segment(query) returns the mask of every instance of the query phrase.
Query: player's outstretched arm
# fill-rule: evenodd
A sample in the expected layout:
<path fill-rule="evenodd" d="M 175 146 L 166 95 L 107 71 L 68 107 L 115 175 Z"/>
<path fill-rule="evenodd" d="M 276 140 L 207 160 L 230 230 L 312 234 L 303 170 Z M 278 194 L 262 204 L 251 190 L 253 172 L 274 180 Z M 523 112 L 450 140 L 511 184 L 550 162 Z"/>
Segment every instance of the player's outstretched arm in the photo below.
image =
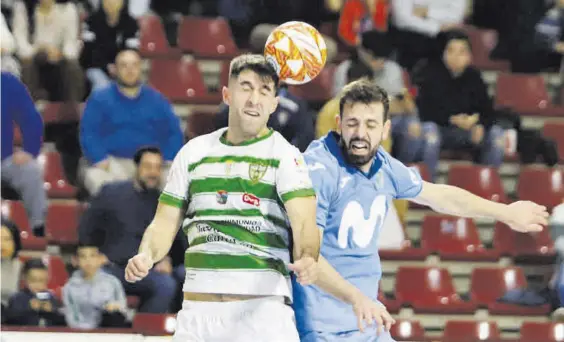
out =
<path fill-rule="evenodd" d="M 318 264 L 319 264 L 318 278 L 315 284 L 325 291 L 343 301 L 352 305 L 358 321 L 359 330 L 364 331 L 364 324 L 369 325 L 376 323 L 380 333 L 382 326 L 388 331 L 395 322 L 383 304 L 373 301 L 341 276 L 329 263 L 323 256 L 320 256 Z"/>
<path fill-rule="evenodd" d="M 179 222 L 182 214 L 182 209 L 178 207 L 159 202 L 154 218 L 144 233 L 138 254 L 129 260 L 128 264 L 125 271 L 125 279 L 129 282 L 135 282 L 140 280 L 146 276 L 154 264 L 164 258 L 168 253 L 176 236 L 180 226 Z"/>
<path fill-rule="evenodd" d="M 297 197 L 287 201 L 285 205 L 292 229 L 294 245 L 293 251 L 295 263 L 289 265 L 290 270 L 295 272 L 299 282 L 304 285 L 314 283 L 317 277 L 317 262 L 319 258 L 321 235 L 316 223 L 316 201 L 313 195 L 308 197 Z"/>
<path fill-rule="evenodd" d="M 549 215 L 545 207 L 529 201 L 520 201 L 509 204 L 509 205 L 484 199 L 460 188 L 448 185 L 423 182 L 422 189 L 418 196 L 410 200 L 417 203 L 429 206 L 434 210 L 441 213 L 462 217 L 477 218 L 491 218 L 503 222 L 509 226 L 514 230 L 522 232 L 533 232 L 543 230 L 543 225 L 547 225 L 547 219 Z"/>

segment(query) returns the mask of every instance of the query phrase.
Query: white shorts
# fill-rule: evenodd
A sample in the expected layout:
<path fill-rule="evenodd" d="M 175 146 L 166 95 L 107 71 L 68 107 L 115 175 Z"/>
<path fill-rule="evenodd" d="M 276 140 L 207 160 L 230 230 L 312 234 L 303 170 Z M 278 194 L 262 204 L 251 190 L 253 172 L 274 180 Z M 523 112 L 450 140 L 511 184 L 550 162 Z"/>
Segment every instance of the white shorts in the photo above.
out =
<path fill-rule="evenodd" d="M 297 331 L 293 309 L 284 303 L 283 297 L 268 297 L 249 300 L 226 302 L 216 302 L 184 301 L 182 309 L 177 316 L 176 330 L 172 340 L 178 342 L 299 342 L 299 336 Z"/>

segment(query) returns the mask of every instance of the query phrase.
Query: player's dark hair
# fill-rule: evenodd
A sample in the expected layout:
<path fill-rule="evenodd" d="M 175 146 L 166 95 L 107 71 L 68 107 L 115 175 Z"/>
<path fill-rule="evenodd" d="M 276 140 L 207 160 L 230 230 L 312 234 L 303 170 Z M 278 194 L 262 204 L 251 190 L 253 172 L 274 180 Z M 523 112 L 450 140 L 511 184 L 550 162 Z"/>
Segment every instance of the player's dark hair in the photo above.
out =
<path fill-rule="evenodd" d="M 12 236 L 12 237 L 14 244 L 14 254 L 12 255 L 12 259 L 16 258 L 17 257 L 19 252 L 22 248 L 22 245 L 20 237 L 20 230 L 16 224 L 10 220 L 3 216 L 1 216 L 0 221 L 1 221 L 1 225 L 6 227 L 9 231 Z"/>
<path fill-rule="evenodd" d="M 47 266 L 45 264 L 41 259 L 33 258 L 25 262 L 23 269 L 23 274 L 26 275 L 32 270 L 36 269 L 47 270 L 48 270 Z"/>
<path fill-rule="evenodd" d="M 243 71 L 248 70 L 252 71 L 257 74 L 261 77 L 263 81 L 273 81 L 275 90 L 279 87 L 279 78 L 278 74 L 273 66 L 268 62 L 264 56 L 257 54 L 243 54 L 233 59 L 230 64 L 230 70 L 229 74 L 230 78 L 237 78 Z"/>
<path fill-rule="evenodd" d="M 144 146 L 140 148 L 136 151 L 136 152 L 133 159 L 136 166 L 139 166 L 143 156 L 148 153 L 161 155 L 160 156 L 162 157 L 162 153 L 160 149 L 158 147 L 154 146 Z"/>
<path fill-rule="evenodd" d="M 367 105 L 373 103 L 382 103 L 384 108 L 384 122 L 388 120 L 389 114 L 389 100 L 387 92 L 382 88 L 375 84 L 374 82 L 367 78 L 362 78 L 345 86 L 342 91 L 339 104 L 339 112 L 342 119 L 343 109 L 347 104 L 363 103 Z"/>

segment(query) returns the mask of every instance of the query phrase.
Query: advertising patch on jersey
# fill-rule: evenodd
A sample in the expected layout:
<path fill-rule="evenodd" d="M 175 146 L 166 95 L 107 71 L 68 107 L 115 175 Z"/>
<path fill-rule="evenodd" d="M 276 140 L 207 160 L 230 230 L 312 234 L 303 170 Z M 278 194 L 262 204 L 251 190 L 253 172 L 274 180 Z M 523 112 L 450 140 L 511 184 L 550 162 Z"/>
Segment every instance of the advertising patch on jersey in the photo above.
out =
<path fill-rule="evenodd" d="M 260 199 L 254 195 L 253 194 L 245 193 L 242 195 L 242 199 L 245 203 L 258 207 L 260 206 Z"/>
<path fill-rule="evenodd" d="M 253 163 L 249 165 L 249 176 L 250 180 L 254 183 L 258 183 L 264 176 L 265 175 L 268 168 L 268 165 L 264 163 Z"/>
<path fill-rule="evenodd" d="M 216 195 L 216 199 L 218 203 L 223 205 L 227 203 L 228 197 L 228 192 L 223 190 L 219 190 Z"/>

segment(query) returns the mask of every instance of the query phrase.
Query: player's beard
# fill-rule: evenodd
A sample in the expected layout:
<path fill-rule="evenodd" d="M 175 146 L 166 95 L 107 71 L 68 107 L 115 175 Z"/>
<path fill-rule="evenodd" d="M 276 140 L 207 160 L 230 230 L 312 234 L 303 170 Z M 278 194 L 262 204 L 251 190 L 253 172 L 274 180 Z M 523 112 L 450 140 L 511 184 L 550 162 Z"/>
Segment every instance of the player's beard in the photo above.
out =
<path fill-rule="evenodd" d="M 357 167 L 360 167 L 370 163 L 375 156 L 378 150 L 379 144 L 373 147 L 371 143 L 367 140 L 358 138 L 354 138 L 347 144 L 341 137 L 340 144 L 342 149 L 348 162 Z M 355 154 L 352 149 L 352 144 L 355 142 L 364 142 L 367 146 L 367 154 Z"/>

